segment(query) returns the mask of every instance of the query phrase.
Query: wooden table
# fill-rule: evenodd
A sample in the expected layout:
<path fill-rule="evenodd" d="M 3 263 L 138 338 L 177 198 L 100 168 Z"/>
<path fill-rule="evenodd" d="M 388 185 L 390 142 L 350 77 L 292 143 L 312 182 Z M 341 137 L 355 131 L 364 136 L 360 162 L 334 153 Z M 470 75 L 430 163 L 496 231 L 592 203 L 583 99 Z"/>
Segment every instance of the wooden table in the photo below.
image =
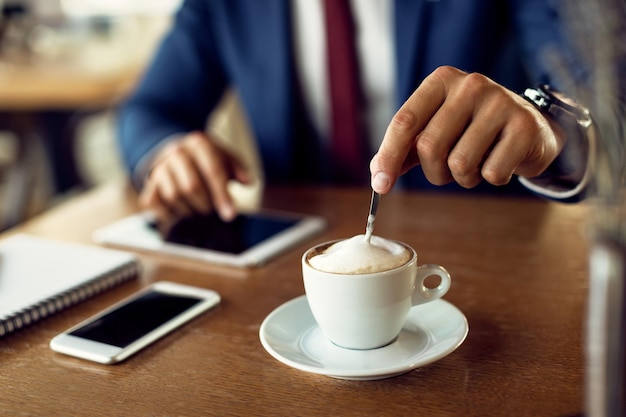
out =
<path fill-rule="evenodd" d="M 584 323 L 588 284 L 588 252 L 585 225 L 588 210 L 585 205 L 564 205 L 538 200 L 458 196 L 399 192 L 383 197 L 377 217 L 376 234 L 406 242 L 417 250 L 422 262 L 444 264 L 453 277 L 453 286 L 445 298 L 462 310 L 471 325 L 467 339 L 456 351 L 439 361 L 392 379 L 362 382 L 342 380 L 295 370 L 275 360 L 260 346 L 259 329 L 264 318 L 278 306 L 304 293 L 300 270 L 300 256 L 311 244 L 363 233 L 370 194 L 364 189 L 297 188 L 267 189 L 263 206 L 322 215 L 328 219 L 330 228 L 263 267 L 241 270 L 162 256 L 140 255 L 146 270 L 138 281 L 126 284 L 17 333 L 0 340 L 0 416 L 248 416 L 361 415 L 486 416 L 579 416 L 583 412 L 584 362 Z M 52 352 L 47 345 L 54 335 L 154 280 L 167 279 L 217 290 L 224 297 L 221 306 L 116 366 L 98 365 Z M 90 242 L 91 230 L 136 210 L 133 193 L 124 185 L 114 184 L 91 191 L 13 230 L 71 241 Z"/>

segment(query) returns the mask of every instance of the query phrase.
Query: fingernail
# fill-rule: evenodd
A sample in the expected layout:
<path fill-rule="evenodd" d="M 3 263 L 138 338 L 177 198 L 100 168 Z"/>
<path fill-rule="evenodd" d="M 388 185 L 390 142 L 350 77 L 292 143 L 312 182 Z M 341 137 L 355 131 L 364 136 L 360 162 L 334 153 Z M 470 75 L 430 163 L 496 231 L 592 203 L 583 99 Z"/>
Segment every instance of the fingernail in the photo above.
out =
<path fill-rule="evenodd" d="M 219 208 L 219 213 L 222 220 L 226 222 L 232 221 L 235 217 L 236 216 L 236 212 L 233 206 L 231 205 L 224 205 Z"/>
<path fill-rule="evenodd" d="M 381 193 L 386 192 L 390 184 L 390 178 L 386 173 L 382 172 L 378 172 L 373 177 L 371 182 L 371 186 L 374 191 Z"/>

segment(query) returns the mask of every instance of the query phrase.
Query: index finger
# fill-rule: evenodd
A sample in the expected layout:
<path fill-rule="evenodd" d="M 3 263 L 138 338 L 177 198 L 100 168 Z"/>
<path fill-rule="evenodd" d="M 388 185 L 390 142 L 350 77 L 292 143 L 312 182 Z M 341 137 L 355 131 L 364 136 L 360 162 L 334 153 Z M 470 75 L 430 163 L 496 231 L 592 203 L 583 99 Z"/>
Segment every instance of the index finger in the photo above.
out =
<path fill-rule="evenodd" d="M 395 114 L 387 128 L 381 144 L 378 151 L 370 163 L 371 179 L 371 185 L 374 191 L 383 194 L 390 191 L 400 175 L 413 166 L 419 164 L 416 157 L 410 166 L 405 166 L 405 161 L 411 161 L 411 153 L 415 148 L 416 138 L 424 128 L 443 103 L 447 95 L 446 83 L 436 71 L 424 79 L 420 86 L 415 90 Z"/>
<path fill-rule="evenodd" d="M 210 141 L 199 138 L 196 142 L 196 148 L 192 151 L 193 158 L 198 170 L 211 194 L 214 206 L 223 220 L 228 221 L 232 220 L 236 214 L 235 207 L 227 188 L 227 184 L 230 178 L 225 163 L 222 151 L 218 148 Z"/>

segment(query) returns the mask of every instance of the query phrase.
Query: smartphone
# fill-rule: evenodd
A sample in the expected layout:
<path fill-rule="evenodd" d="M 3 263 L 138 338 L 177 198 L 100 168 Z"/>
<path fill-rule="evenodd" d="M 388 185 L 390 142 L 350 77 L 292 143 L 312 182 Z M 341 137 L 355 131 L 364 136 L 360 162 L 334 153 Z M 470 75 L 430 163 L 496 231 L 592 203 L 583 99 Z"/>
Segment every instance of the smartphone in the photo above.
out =
<path fill-rule="evenodd" d="M 204 312 L 219 304 L 220 296 L 216 291 L 165 281 L 158 281 L 103 311 L 54 337 L 50 343 L 51 349 L 57 352 L 104 364 L 113 364 L 123 360 Z"/>
<path fill-rule="evenodd" d="M 93 237 L 96 242 L 124 248 L 137 249 L 150 252 L 180 256 L 215 263 L 241 267 L 251 267 L 260 265 L 291 248 L 292 246 L 324 229 L 326 224 L 325 220 L 320 217 L 287 212 L 265 210 L 253 213 L 240 214 L 233 221 L 223 222 L 215 212 L 208 215 L 198 215 L 181 220 L 166 233 L 161 233 L 150 213 L 140 213 L 132 215 L 96 230 Z"/>

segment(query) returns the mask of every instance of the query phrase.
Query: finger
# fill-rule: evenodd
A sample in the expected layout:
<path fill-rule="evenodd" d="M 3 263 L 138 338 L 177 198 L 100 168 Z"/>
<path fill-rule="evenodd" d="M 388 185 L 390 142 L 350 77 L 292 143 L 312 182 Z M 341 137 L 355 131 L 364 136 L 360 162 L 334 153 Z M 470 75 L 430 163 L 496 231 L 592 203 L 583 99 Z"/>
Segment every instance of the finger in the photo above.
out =
<path fill-rule="evenodd" d="M 481 171 L 483 164 L 500 138 L 500 133 L 507 120 L 507 113 L 501 110 L 502 102 L 493 100 L 479 108 L 462 135 L 450 152 L 447 162 L 450 172 L 455 182 L 465 188 L 472 188 L 479 184 L 483 179 Z"/>
<path fill-rule="evenodd" d="M 139 194 L 138 199 L 139 206 L 142 210 L 147 211 L 159 211 L 158 203 L 159 203 L 157 196 L 156 189 L 154 183 L 147 178 Z"/>
<path fill-rule="evenodd" d="M 449 165 L 449 156 L 451 151 L 463 134 L 472 117 L 474 106 L 473 102 L 461 96 L 455 94 L 446 98 L 446 99 L 417 138 L 416 151 L 425 176 L 434 185 L 444 185 L 454 180 Z"/>
<path fill-rule="evenodd" d="M 441 67 L 426 78 L 396 113 L 389 124 L 380 147 L 370 164 L 372 179 L 372 188 L 379 193 L 386 193 L 393 187 L 398 177 L 419 162 L 417 155 L 410 155 L 415 152 L 414 145 L 419 134 L 444 101 L 447 93 L 446 84 L 447 80 L 458 75 L 460 71 L 450 67 Z M 388 180 L 384 186 L 379 188 L 383 184 L 376 181 L 376 176 L 384 175 Z"/>
<path fill-rule="evenodd" d="M 194 212 L 191 208 L 180 194 L 169 164 L 165 163 L 156 168 L 152 176 L 151 176 L 156 185 L 158 195 L 163 205 L 171 212 L 180 218 L 189 216 Z"/>
<path fill-rule="evenodd" d="M 558 153 L 556 140 L 545 119 L 540 113 L 531 108 L 524 111 L 518 111 L 512 115 L 502 131 L 500 139 L 486 160 L 481 171 L 483 177 L 490 183 L 496 185 L 502 185 L 508 183 L 514 174 L 531 177 L 541 174 Z"/>
<path fill-rule="evenodd" d="M 534 107 L 525 101 L 522 103 L 528 106 L 528 119 L 520 116 L 518 121 L 513 125 L 511 130 L 523 130 L 527 137 L 530 143 L 524 160 L 518 164 L 514 171 L 514 174 L 524 177 L 532 178 L 543 173 L 562 151 L 565 139 L 565 131 L 555 122 L 547 118 Z M 529 127 L 530 119 L 534 122 Z"/>
<path fill-rule="evenodd" d="M 227 168 L 225 164 L 223 151 L 218 148 L 205 138 L 199 137 L 189 142 L 188 146 L 193 146 L 198 148 L 192 154 L 196 165 L 202 177 L 210 192 L 214 206 L 221 218 L 226 221 L 232 220 L 236 216 L 236 211 L 231 197 L 228 192 L 227 185 L 230 178 Z"/>
<path fill-rule="evenodd" d="M 506 137 L 497 142 L 485 161 L 481 170 L 481 176 L 490 184 L 498 186 L 509 183 L 514 173 L 516 168 L 524 159 L 524 147 L 510 137 Z"/>
<path fill-rule="evenodd" d="M 157 223 L 160 224 L 168 221 L 177 216 L 172 212 L 171 212 L 165 204 L 161 201 L 155 181 L 147 180 L 139 196 L 138 202 L 140 207 L 143 211 L 150 212 L 154 217 Z"/>
<path fill-rule="evenodd" d="M 208 190 L 195 165 L 192 159 L 188 154 L 183 157 L 173 157 L 169 162 L 169 166 L 178 191 L 182 194 L 182 197 L 186 202 L 195 212 L 202 213 L 208 213 L 212 210 L 212 206 Z"/>

